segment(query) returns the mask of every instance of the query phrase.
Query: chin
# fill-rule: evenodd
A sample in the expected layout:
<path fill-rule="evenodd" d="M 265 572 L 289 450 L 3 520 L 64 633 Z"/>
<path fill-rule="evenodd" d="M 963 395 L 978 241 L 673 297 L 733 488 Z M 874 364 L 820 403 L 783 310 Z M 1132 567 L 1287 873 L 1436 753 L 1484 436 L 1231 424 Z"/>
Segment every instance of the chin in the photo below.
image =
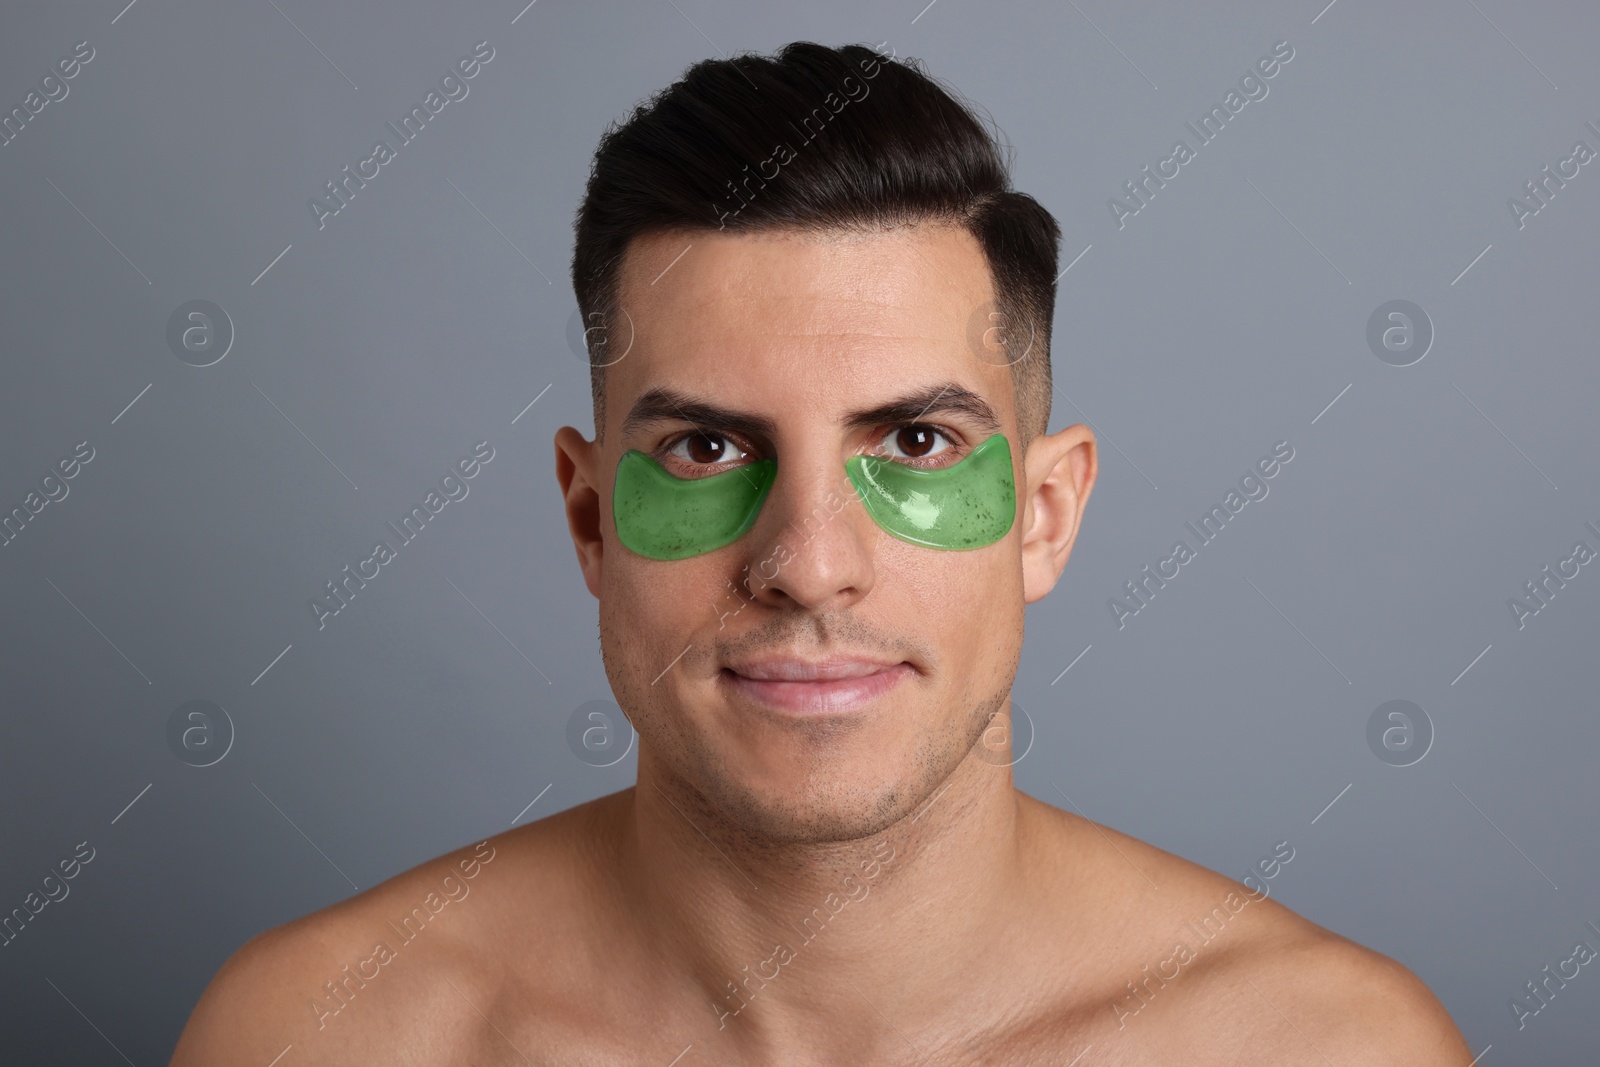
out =
<path fill-rule="evenodd" d="M 916 770 L 931 766 L 922 760 L 902 760 L 903 772 L 886 776 L 889 763 L 882 750 L 859 757 L 830 760 L 797 777 L 791 763 L 779 769 L 786 780 L 756 779 L 746 775 L 718 776 L 697 785 L 726 820 L 751 837 L 777 844 L 816 844 L 862 840 L 875 836 L 911 814 L 945 776 L 941 773 L 926 781 Z"/>
<path fill-rule="evenodd" d="M 817 806 L 799 809 L 783 804 L 768 804 L 742 812 L 737 820 L 752 835 L 774 844 L 791 845 L 843 843 L 869 839 L 895 824 L 912 807 L 908 804 L 903 812 L 897 794 L 890 792 L 872 804 Z"/>

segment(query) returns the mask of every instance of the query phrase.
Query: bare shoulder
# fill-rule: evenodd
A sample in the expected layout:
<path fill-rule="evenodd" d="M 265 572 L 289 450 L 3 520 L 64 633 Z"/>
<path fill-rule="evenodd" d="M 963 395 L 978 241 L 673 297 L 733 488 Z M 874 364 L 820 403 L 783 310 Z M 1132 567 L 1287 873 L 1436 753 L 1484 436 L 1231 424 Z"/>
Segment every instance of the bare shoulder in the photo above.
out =
<path fill-rule="evenodd" d="M 1299 1048 L 1317 1053 L 1314 1059 L 1397 1067 L 1467 1067 L 1473 1057 L 1449 1013 L 1420 978 L 1393 959 L 1321 927 L 1279 905 L 1278 937 L 1244 943 L 1220 963 L 1212 980 L 1219 989 L 1239 982 L 1249 991 L 1240 997 L 1257 1001 L 1262 1027 L 1252 1040 L 1264 1054 L 1277 1048 Z"/>
<path fill-rule="evenodd" d="M 1272 880 L 1293 857 L 1293 846 L 1273 851 L 1240 882 L 1126 834 L 1029 798 L 1024 804 L 1046 841 L 1060 871 L 1071 861 L 1086 871 L 1077 884 L 1092 890 L 1102 924 L 1110 933 L 1100 949 L 1107 965 L 1091 995 L 1076 1000 L 1074 1020 L 1099 1032 L 1108 1063 L 1141 1062 L 1153 1053 L 1193 1063 L 1346 1063 L 1467 1067 L 1472 1057 L 1450 1015 L 1423 981 L 1400 963 L 1308 920 L 1271 897 Z"/>
<path fill-rule="evenodd" d="M 486 1012 L 515 976 L 504 973 L 522 954 L 504 951 L 511 939 L 536 952 L 541 903 L 572 895 L 577 862 L 571 852 L 574 840 L 593 840 L 580 829 L 611 798 L 602 798 L 434 858 L 336 904 L 254 936 L 234 952 L 214 976 L 194 1008 L 173 1054 L 172 1067 L 241 1063 L 269 1064 L 292 1047 L 296 1065 L 389 1062 L 400 1049 L 435 1063 L 463 1062 L 482 1039 Z"/>

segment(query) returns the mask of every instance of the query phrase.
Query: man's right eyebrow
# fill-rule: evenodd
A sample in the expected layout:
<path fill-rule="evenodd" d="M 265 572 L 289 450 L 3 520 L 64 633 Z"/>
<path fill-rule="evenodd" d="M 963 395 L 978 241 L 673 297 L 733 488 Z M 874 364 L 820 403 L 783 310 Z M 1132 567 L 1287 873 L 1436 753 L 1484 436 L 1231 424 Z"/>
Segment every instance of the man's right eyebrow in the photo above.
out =
<path fill-rule="evenodd" d="M 776 436 L 776 423 L 768 417 L 719 407 L 666 387 L 653 387 L 641 395 L 633 405 L 623 423 L 621 433 L 626 436 L 663 421 L 684 421 L 703 431 L 736 433 L 746 436 L 771 438 Z"/>

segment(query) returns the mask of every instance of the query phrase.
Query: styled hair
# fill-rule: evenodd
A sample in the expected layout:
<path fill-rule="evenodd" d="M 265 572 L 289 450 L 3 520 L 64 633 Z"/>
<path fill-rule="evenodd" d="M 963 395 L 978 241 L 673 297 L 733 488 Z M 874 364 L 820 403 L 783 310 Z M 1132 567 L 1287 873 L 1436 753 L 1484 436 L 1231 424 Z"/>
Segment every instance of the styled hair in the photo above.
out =
<path fill-rule="evenodd" d="M 1053 216 L 1031 196 L 1012 190 L 1007 160 L 998 140 L 964 103 L 926 74 L 918 60 L 897 61 L 868 47 L 794 42 L 772 56 L 746 55 L 697 62 L 681 79 L 639 105 L 625 122 L 611 124 L 600 139 L 576 222 L 572 280 L 583 323 L 603 327 L 584 332 L 589 351 L 597 440 L 604 431 L 605 326 L 617 315 L 621 265 L 630 240 L 667 230 L 760 231 L 866 231 L 936 222 L 958 225 L 973 235 L 985 255 L 996 297 L 992 315 L 976 318 L 971 340 L 998 323 L 1014 380 L 1021 447 L 1047 430 L 1051 397 L 1050 342 L 1060 230 Z"/>

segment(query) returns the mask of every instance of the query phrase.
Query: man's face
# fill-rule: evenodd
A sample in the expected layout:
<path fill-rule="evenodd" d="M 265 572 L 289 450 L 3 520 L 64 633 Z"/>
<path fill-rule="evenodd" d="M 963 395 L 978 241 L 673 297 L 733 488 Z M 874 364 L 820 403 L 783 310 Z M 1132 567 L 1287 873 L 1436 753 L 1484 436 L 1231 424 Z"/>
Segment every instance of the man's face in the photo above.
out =
<path fill-rule="evenodd" d="M 958 228 L 926 226 L 865 235 L 658 234 L 632 242 L 622 268 L 621 303 L 633 325 L 632 348 L 607 371 L 606 428 L 595 457 L 603 551 L 597 568 L 603 660 L 616 696 L 642 737 L 641 755 L 688 782 L 724 816 L 761 837 L 786 841 L 849 840 L 875 833 L 913 809 L 950 774 L 1008 699 L 1023 635 L 1024 604 L 1019 515 L 1004 538 L 980 549 L 944 550 L 902 542 L 878 527 L 850 488 L 844 461 L 863 452 L 926 468 L 946 467 L 998 431 L 1010 441 L 1020 511 L 1026 485 L 1011 375 L 1002 354 L 980 359 L 967 340 L 972 314 L 993 298 L 990 274 L 977 240 Z M 617 541 L 610 496 L 618 460 L 629 448 L 646 453 L 679 478 L 702 477 L 771 456 L 778 475 L 750 530 L 730 545 L 689 558 L 663 561 L 634 554 Z M 820 663 L 860 678 L 804 682 Z M 862 421 L 852 416 L 893 404 L 906 410 Z"/>

